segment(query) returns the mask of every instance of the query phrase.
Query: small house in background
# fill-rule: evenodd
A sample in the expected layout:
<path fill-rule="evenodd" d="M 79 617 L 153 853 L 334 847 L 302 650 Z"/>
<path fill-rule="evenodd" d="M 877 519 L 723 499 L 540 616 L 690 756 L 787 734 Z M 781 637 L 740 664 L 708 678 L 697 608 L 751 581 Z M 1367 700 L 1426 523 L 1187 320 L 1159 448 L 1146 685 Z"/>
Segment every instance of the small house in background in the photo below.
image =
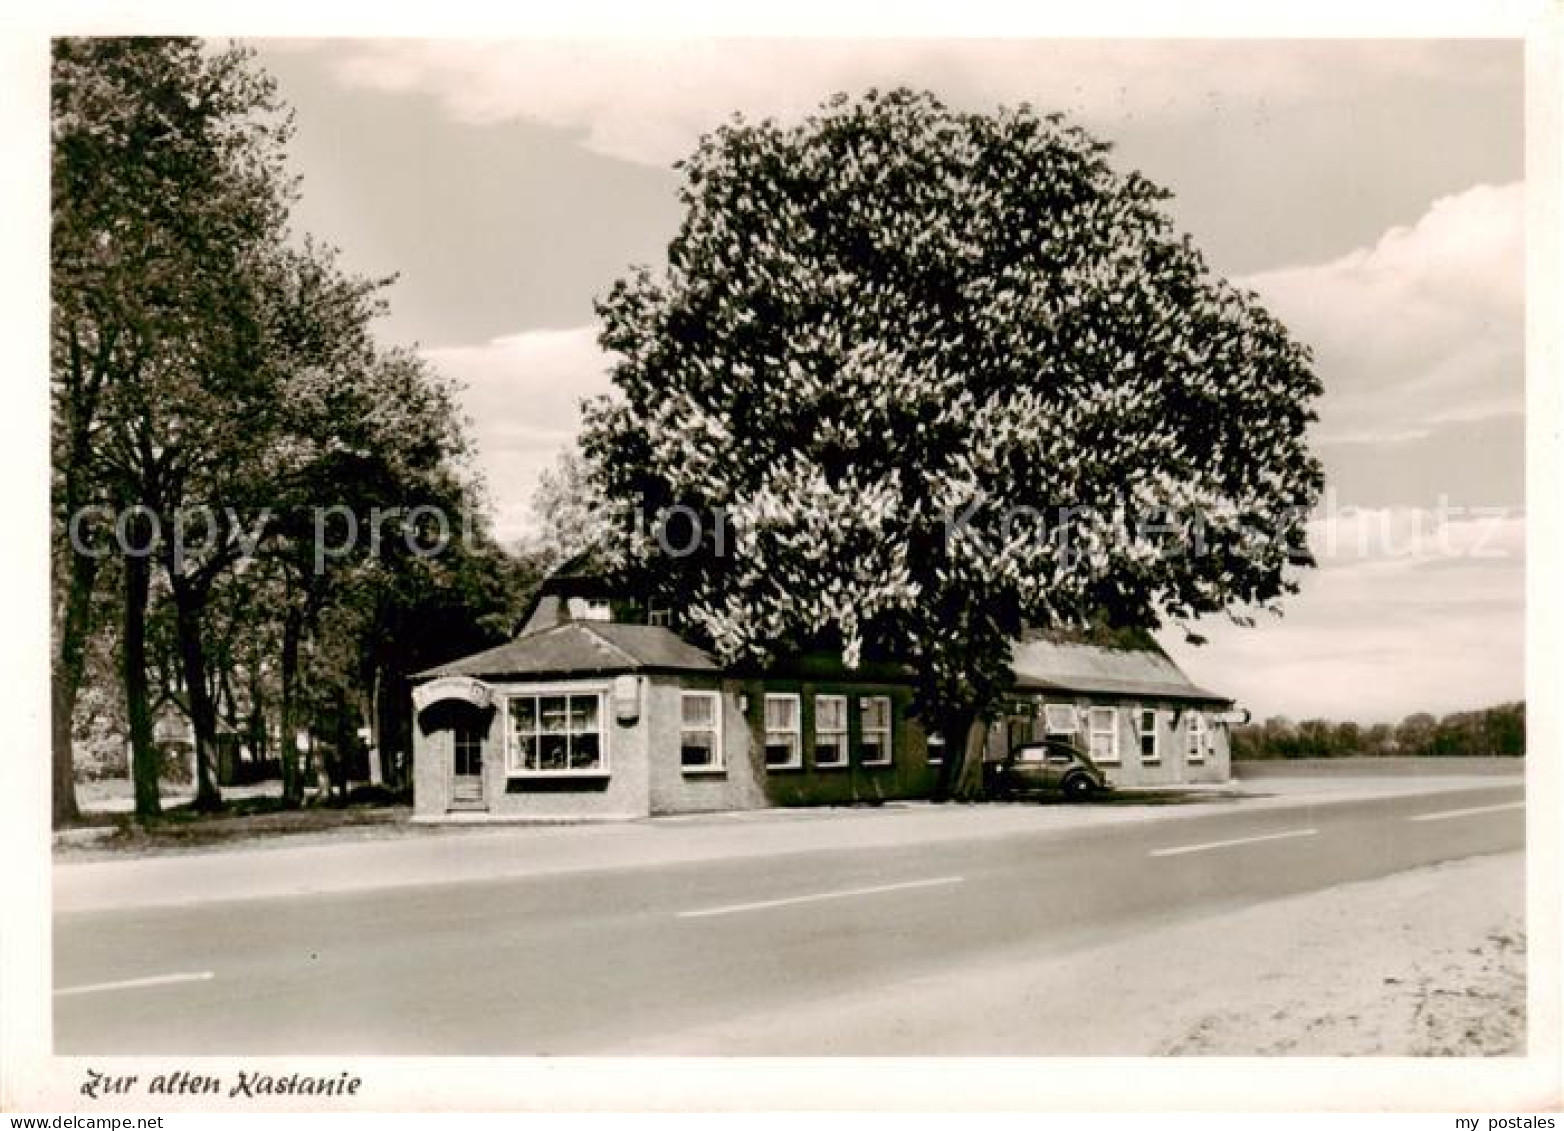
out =
<path fill-rule="evenodd" d="M 807 656 L 757 672 L 726 668 L 676 633 L 671 613 L 616 593 L 577 560 L 546 581 L 515 640 L 422 673 L 413 691 L 415 813 L 424 820 L 463 816 L 500 819 L 623 818 L 660 814 L 931 797 L 941 774 L 944 744 L 928 735 L 912 712 L 914 679 L 904 667 L 868 664 L 849 670 L 833 657 Z M 992 728 L 986 758 L 1002 758 L 1015 744 L 1052 735 L 1067 736 L 1092 753 L 1118 785 L 1226 781 L 1230 769 L 1224 719 L 1229 700 L 1194 686 L 1147 635 L 1097 642 L 1036 634 L 1017 642 L 1014 687 L 1003 722 Z"/>
<path fill-rule="evenodd" d="M 196 777 L 194 729 L 186 713 L 167 696 L 153 711 L 152 739 L 160 760 L 160 777 L 170 781 L 184 783 L 194 781 Z M 133 751 L 128 734 L 125 739 L 127 776 L 133 763 Z"/>
<path fill-rule="evenodd" d="M 168 692 L 153 710 L 153 742 L 160 755 L 163 775 L 167 780 L 185 783 L 196 779 L 195 730 L 183 700 L 179 695 Z M 278 777 L 281 769 L 274 760 L 266 760 L 253 751 L 238 729 L 220 716 L 216 720 L 214 774 L 219 786 L 241 785 Z M 129 758 L 129 741 L 127 737 L 127 765 Z"/>

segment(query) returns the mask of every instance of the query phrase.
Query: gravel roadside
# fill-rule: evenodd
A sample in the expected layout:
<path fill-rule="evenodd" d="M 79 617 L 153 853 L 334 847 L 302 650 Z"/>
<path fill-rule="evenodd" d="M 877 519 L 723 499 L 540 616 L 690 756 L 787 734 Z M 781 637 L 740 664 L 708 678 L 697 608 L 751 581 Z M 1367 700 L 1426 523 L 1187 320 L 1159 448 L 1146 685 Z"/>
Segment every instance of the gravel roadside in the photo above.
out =
<path fill-rule="evenodd" d="M 971 971 L 917 978 L 819 1002 L 804 1002 L 775 1014 L 758 1038 L 753 1026 L 722 1024 L 662 1035 L 627 1052 L 690 1053 L 721 1047 L 729 1055 L 768 1055 L 806 1047 L 817 1054 L 1075 1056 L 1484 1056 L 1525 1054 L 1526 987 L 1524 863 L 1520 852 L 1455 861 L 1150 929 L 1075 952 L 1010 954 Z"/>

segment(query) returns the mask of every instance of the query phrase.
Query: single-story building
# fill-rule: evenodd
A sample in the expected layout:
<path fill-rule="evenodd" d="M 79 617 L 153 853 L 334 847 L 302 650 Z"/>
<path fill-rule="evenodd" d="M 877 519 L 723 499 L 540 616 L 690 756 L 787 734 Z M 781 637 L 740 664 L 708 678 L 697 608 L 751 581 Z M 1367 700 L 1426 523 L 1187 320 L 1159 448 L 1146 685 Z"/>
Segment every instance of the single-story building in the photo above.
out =
<path fill-rule="evenodd" d="M 593 578 L 566 570 L 546 583 L 520 633 L 506 644 L 424 671 L 413 689 L 415 813 L 424 820 L 476 814 L 496 818 L 625 818 L 657 814 L 930 797 L 938 782 L 945 746 L 914 718 L 912 673 L 892 665 L 865 665 L 852 670 L 823 657 L 808 657 L 755 672 L 730 670 L 677 634 L 658 610 L 600 592 Z M 1225 720 L 1230 700 L 1194 686 L 1147 634 L 1107 646 L 1034 633 L 1015 645 L 1015 681 L 1003 724 L 992 728 L 986 757 L 999 758 L 1017 743 L 1054 734 L 1073 738 L 1103 764 L 1116 785 L 1225 781 L 1230 770 Z"/>
<path fill-rule="evenodd" d="M 990 754 L 995 753 L 994 740 L 1002 744 L 999 753 L 1027 739 L 1065 737 L 1088 751 L 1118 785 L 1220 783 L 1230 779 L 1230 755 L 1227 724 L 1233 718 L 1231 698 L 1195 686 L 1147 633 L 1122 634 L 1112 644 L 1084 642 L 1054 633 L 1025 635 L 1014 647 L 1012 665 L 1015 678 L 1004 729 L 991 736 Z"/>

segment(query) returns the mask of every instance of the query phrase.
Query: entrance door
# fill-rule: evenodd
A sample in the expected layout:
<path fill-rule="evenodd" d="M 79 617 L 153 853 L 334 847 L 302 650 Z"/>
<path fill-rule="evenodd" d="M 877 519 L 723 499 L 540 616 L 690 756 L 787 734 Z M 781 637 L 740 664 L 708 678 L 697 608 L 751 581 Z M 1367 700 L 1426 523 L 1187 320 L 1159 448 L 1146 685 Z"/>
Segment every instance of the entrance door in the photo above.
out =
<path fill-rule="evenodd" d="M 453 727 L 453 759 L 450 797 L 453 806 L 481 807 L 484 803 L 483 764 L 483 732 L 477 726 L 463 722 Z"/>

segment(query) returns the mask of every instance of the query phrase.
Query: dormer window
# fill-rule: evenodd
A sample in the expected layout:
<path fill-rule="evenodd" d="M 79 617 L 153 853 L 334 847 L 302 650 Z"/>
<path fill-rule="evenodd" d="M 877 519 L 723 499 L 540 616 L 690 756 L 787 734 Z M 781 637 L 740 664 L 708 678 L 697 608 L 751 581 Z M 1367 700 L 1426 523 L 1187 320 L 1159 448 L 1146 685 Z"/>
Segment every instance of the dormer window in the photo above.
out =
<path fill-rule="evenodd" d="M 574 597 L 569 600 L 569 612 L 572 619 L 584 621 L 612 622 L 611 602 L 605 598 L 578 598 Z"/>

